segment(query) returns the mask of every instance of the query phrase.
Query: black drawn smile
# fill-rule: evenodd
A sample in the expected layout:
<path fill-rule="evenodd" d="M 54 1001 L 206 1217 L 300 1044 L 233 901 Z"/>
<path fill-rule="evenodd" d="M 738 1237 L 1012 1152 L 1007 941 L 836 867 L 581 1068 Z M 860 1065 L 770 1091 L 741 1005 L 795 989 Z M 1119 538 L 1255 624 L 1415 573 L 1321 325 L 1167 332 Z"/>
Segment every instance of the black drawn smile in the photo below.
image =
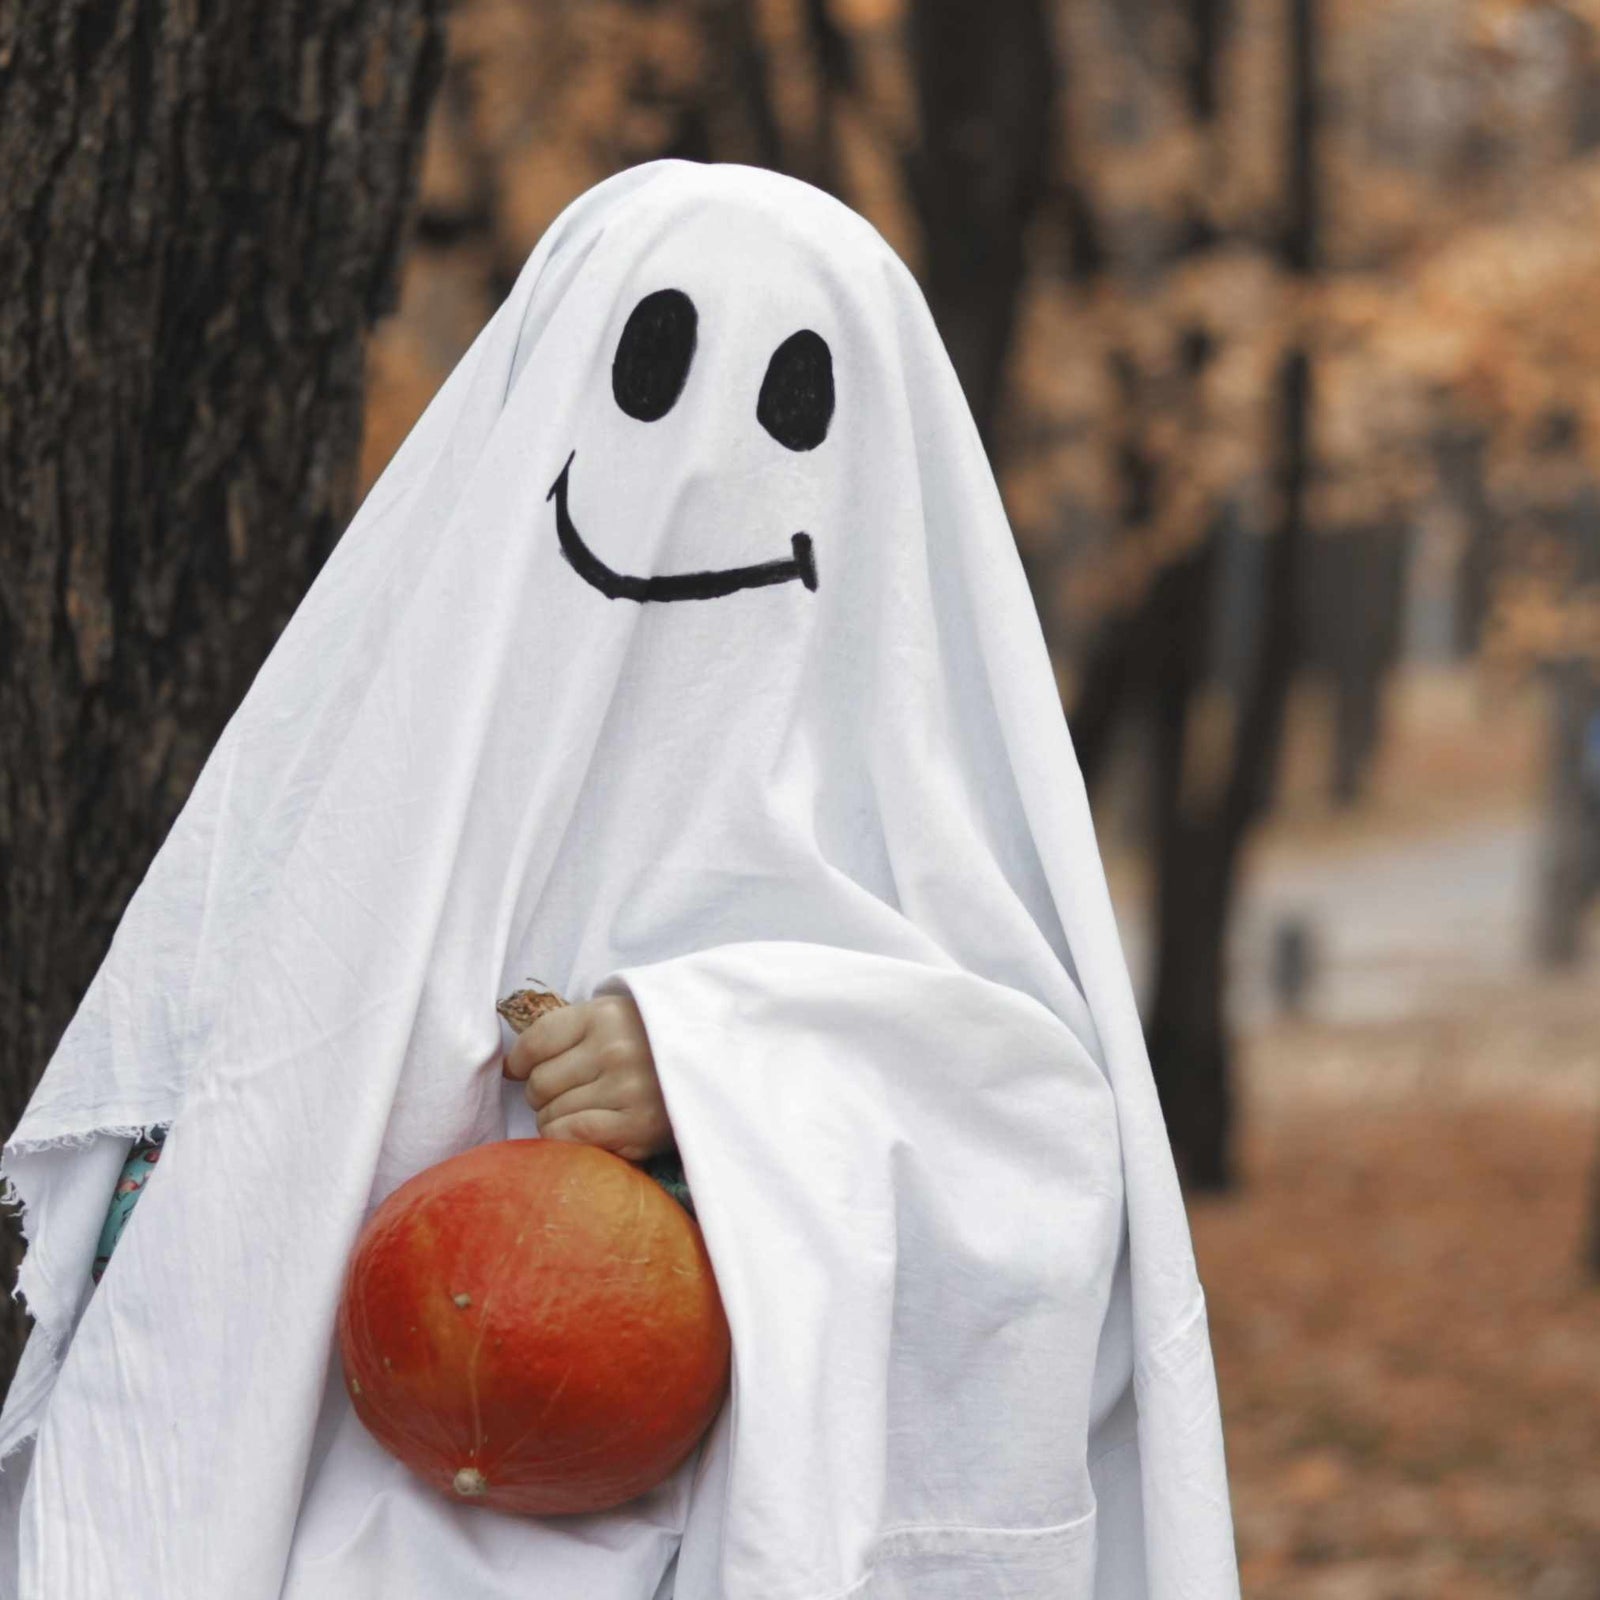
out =
<path fill-rule="evenodd" d="M 811 537 L 802 531 L 791 536 L 792 558 L 718 570 L 646 577 L 614 571 L 588 548 L 571 519 L 568 506 L 568 479 L 575 452 L 571 453 L 546 498 L 554 500 L 557 531 L 562 555 L 584 580 L 611 599 L 622 598 L 642 602 L 717 598 L 744 589 L 798 580 L 814 592 L 818 586 Z"/>

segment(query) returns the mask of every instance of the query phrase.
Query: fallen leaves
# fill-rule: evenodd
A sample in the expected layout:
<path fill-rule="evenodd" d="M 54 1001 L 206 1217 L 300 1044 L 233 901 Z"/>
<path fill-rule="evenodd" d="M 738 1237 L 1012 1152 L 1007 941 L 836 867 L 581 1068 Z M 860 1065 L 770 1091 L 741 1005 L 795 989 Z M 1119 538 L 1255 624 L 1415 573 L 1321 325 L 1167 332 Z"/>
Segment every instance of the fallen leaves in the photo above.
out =
<path fill-rule="evenodd" d="M 1553 983 L 1480 999 L 1483 1027 L 1464 1027 L 1461 1017 L 1355 1029 L 1270 1028 L 1247 1043 L 1243 1187 L 1238 1197 L 1192 1205 L 1196 1246 L 1211 1308 L 1244 1587 L 1251 1600 L 1593 1600 L 1600 1594 L 1600 1287 L 1581 1272 L 1600 1073 L 1600 995 Z M 1443 1058 L 1391 1095 L 1374 1094 L 1366 1060 L 1385 1047 L 1394 1057 Z M 1587 1052 L 1588 1092 L 1574 1074 Z"/>

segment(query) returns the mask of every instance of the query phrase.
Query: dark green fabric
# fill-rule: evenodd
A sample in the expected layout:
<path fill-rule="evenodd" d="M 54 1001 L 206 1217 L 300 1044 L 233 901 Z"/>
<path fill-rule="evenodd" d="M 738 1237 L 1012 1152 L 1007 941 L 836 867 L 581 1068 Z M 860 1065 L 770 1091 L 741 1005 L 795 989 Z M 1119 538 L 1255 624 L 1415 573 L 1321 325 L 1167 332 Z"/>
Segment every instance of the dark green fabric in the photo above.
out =
<path fill-rule="evenodd" d="M 680 1156 L 674 1143 L 665 1151 L 641 1164 L 644 1171 L 657 1182 L 684 1207 L 691 1217 L 696 1217 L 692 1196 L 686 1182 Z"/>

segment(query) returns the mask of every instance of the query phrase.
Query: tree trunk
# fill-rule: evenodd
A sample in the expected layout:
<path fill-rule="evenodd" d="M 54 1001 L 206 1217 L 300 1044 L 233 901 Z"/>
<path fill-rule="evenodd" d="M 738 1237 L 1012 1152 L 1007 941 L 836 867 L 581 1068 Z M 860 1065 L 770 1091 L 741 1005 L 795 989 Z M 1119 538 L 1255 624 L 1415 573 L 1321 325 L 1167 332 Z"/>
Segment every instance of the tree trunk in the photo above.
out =
<path fill-rule="evenodd" d="M 1552 969 L 1574 967 L 1582 954 L 1582 931 L 1586 914 L 1600 887 L 1600 758 L 1595 751 L 1596 728 L 1600 726 L 1600 682 L 1586 661 L 1554 662 L 1546 668 L 1550 713 L 1540 881 L 1535 929 L 1535 956 L 1541 966 Z"/>
<path fill-rule="evenodd" d="M 801 175 L 828 192 L 842 196 L 838 117 L 841 102 L 858 91 L 857 69 L 850 39 L 833 14 L 829 0 L 804 0 L 803 12 L 815 79 L 815 100 L 809 152 Z"/>
<path fill-rule="evenodd" d="M 337 538 L 351 505 L 362 405 L 364 332 L 395 300 L 396 272 L 427 112 L 441 64 L 440 0 L 307 0 L 289 7 L 226 0 L 58 0 L 0 10 L 0 704 L 0 878 L 9 890 L 0 914 L 0 1109 L 8 1134 L 109 943 L 112 931 L 222 727 Z M 26 1325 L 11 1300 L 0 1301 L 0 1376 L 8 1382 Z M 21 1253 L 8 1222 L 9 1268 Z"/>
<path fill-rule="evenodd" d="M 1045 196 L 1051 168 L 1055 50 L 1044 0 L 993 0 L 981 7 L 964 0 L 914 0 L 908 18 L 908 37 L 921 137 L 904 162 L 908 187 L 921 227 L 924 256 L 922 278 L 927 297 L 985 444 L 992 447 L 1024 270 L 1026 233 Z"/>
<path fill-rule="evenodd" d="M 695 10 L 705 51 L 706 71 L 690 119 L 702 129 L 703 145 L 696 159 L 734 161 L 782 172 L 792 170 L 771 95 L 769 55 L 760 28 L 760 19 L 752 0 L 696 0 Z"/>
<path fill-rule="evenodd" d="M 1153 1068 L 1177 1162 L 1187 1186 L 1196 1191 L 1223 1191 L 1233 1184 L 1231 1063 L 1226 1030 L 1228 933 L 1243 842 L 1268 802 L 1282 742 L 1289 690 L 1299 651 L 1299 607 L 1311 449 L 1312 372 L 1305 343 L 1293 342 L 1281 362 L 1276 461 L 1279 509 L 1261 567 L 1258 643 L 1238 703 L 1228 774 L 1219 797 L 1207 805 L 1184 794 L 1184 746 L 1190 702 L 1207 666 L 1198 645 L 1174 643 L 1159 670 L 1156 691 L 1161 744 L 1155 777 L 1167 812 L 1158 829 L 1159 896 L 1156 981 L 1149 1033 Z M 1282 251 L 1286 272 L 1303 280 L 1316 270 L 1318 221 L 1316 170 L 1316 0 L 1288 0 L 1290 66 L 1286 214 Z M 1169 630 L 1176 641 L 1198 639 L 1211 609 L 1208 592 L 1221 526 L 1216 523 L 1201 550 L 1178 569 L 1179 609 Z"/>
<path fill-rule="evenodd" d="M 1231 857 L 1221 847 L 1215 803 L 1185 791 L 1185 767 L 1195 696 L 1206 680 L 1210 651 L 1211 592 L 1217 565 L 1217 539 L 1212 535 L 1166 569 L 1158 580 L 1153 615 L 1161 644 L 1154 668 L 1155 748 L 1151 769 L 1156 889 L 1155 977 L 1148 1042 L 1156 1083 L 1181 1177 L 1190 1189 L 1221 1190 L 1231 1184 L 1232 1102 L 1226 1015 L 1226 941 L 1233 877 Z"/>
<path fill-rule="evenodd" d="M 1598 1145 L 1591 1171 L 1590 1208 L 1587 1238 L 1584 1243 L 1583 1266 L 1589 1278 L 1596 1283 L 1600 1283 L 1600 1145 Z"/>
<path fill-rule="evenodd" d="M 1291 348 L 1280 371 L 1279 514 L 1266 549 L 1260 583 L 1261 634 L 1238 706 L 1226 781 L 1215 800 L 1184 793 L 1185 746 L 1194 694 L 1205 681 L 1205 621 L 1211 616 L 1210 587 L 1217 564 L 1221 519 L 1196 551 L 1161 577 L 1174 597 L 1162 632 L 1169 642 L 1156 668 L 1158 751 L 1153 777 L 1157 792 L 1157 958 L 1149 1037 L 1152 1064 L 1176 1159 L 1187 1186 L 1196 1191 L 1225 1191 L 1234 1183 L 1231 1057 L 1226 1022 L 1229 932 L 1243 842 L 1266 807 L 1279 757 L 1298 648 L 1299 614 L 1295 603 L 1304 556 L 1311 406 L 1311 368 L 1304 349 Z"/>
<path fill-rule="evenodd" d="M 1329 776 L 1329 795 L 1340 807 L 1354 804 L 1360 797 L 1379 741 L 1384 686 L 1397 657 L 1405 569 L 1403 532 L 1392 522 L 1343 529 L 1322 540 L 1306 586 L 1306 634 L 1320 645 L 1320 664 L 1332 684 L 1334 717 Z"/>
<path fill-rule="evenodd" d="M 1459 660 L 1473 656 L 1478 650 L 1488 612 L 1494 569 L 1495 549 L 1499 533 L 1497 513 L 1486 483 L 1487 438 L 1480 429 L 1446 425 L 1436 430 L 1432 442 L 1435 468 L 1444 496 L 1462 521 L 1465 539 L 1455 577 L 1454 608 L 1455 654 Z"/>

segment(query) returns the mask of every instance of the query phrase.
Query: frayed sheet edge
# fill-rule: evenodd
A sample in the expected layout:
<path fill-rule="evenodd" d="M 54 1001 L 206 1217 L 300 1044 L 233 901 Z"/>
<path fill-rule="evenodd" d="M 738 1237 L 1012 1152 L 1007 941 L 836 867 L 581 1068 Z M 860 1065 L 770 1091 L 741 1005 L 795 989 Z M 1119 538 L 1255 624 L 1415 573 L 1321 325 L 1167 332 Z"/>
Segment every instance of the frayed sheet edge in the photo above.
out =
<path fill-rule="evenodd" d="M 53 1328 L 34 1314 L 22 1286 L 23 1269 L 35 1234 L 30 1205 L 9 1168 L 16 1158 L 87 1148 L 100 1138 L 125 1138 L 137 1142 L 155 1128 L 170 1125 L 171 1117 L 158 1117 L 139 1123 L 97 1125 L 89 1129 L 7 1142 L 0 1154 L 0 1207 L 10 1207 L 16 1215 L 25 1247 L 15 1283 L 8 1288 L 9 1297 L 33 1319 L 25 1350 L 31 1349 L 34 1339 L 42 1339 L 47 1370 L 42 1399 L 47 1399 L 66 1352 L 67 1341 L 61 1329 Z M 0 1425 L 0 1475 L 23 1445 L 36 1436 L 42 1421 L 43 1405 L 35 1403 L 14 1437 L 5 1437 L 9 1430 Z M 8 1389 L 6 1402 L 13 1397 Z"/>

